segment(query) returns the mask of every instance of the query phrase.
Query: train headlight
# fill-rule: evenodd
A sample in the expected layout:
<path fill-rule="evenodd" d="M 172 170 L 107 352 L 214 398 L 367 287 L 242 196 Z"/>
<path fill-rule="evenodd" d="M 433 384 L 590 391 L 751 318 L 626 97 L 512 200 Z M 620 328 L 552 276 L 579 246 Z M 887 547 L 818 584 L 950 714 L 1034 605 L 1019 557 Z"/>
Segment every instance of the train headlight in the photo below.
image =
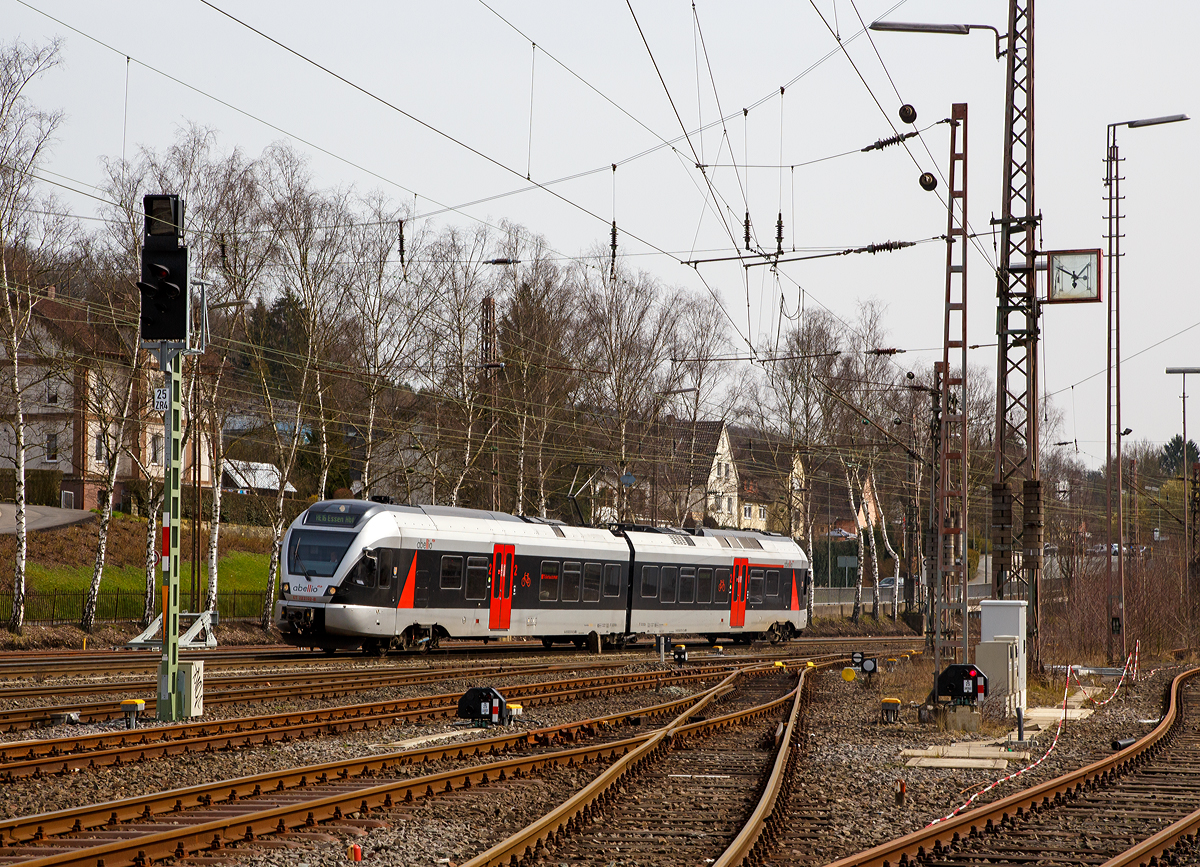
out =
<path fill-rule="evenodd" d="M 333 596 L 337 591 L 337 586 L 331 585 L 326 589 L 325 594 L 327 596 Z"/>
<path fill-rule="evenodd" d="M 281 585 L 281 592 L 288 595 L 291 591 L 289 582 L 283 582 Z"/>

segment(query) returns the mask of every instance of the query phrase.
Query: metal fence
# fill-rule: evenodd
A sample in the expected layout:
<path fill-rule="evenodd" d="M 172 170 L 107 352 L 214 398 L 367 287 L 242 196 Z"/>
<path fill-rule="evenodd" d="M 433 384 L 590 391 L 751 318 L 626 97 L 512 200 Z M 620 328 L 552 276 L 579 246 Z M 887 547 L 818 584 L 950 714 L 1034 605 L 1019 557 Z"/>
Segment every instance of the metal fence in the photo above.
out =
<path fill-rule="evenodd" d="M 48 593 L 31 592 L 26 593 L 25 608 L 25 621 L 30 624 L 53 625 L 76 624 L 81 623 L 87 592 L 52 591 Z M 135 622 L 141 619 L 144 608 L 144 592 L 126 590 L 100 590 L 97 600 L 96 622 Z M 260 616 L 266 592 L 248 591 L 230 591 L 217 593 L 217 612 L 221 619 L 256 620 Z M 0 623 L 7 622 L 11 616 L 14 593 L 10 591 L 0 592 Z M 156 595 L 154 610 L 157 611 L 159 603 Z"/>

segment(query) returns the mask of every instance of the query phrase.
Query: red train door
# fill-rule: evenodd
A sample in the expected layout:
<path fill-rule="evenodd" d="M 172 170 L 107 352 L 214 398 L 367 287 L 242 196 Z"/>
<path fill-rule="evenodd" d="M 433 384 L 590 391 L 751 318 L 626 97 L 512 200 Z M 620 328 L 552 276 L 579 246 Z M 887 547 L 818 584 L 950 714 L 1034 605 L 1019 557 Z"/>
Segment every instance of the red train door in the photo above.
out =
<path fill-rule="evenodd" d="M 746 599 L 746 586 L 748 570 L 748 559 L 741 558 L 734 561 L 734 572 L 731 601 L 730 626 L 736 628 L 744 627 L 745 621 Z"/>
<path fill-rule="evenodd" d="M 497 630 L 506 630 L 510 628 L 515 550 L 514 545 L 495 544 L 490 579 L 491 586 L 489 620 L 489 629 Z"/>

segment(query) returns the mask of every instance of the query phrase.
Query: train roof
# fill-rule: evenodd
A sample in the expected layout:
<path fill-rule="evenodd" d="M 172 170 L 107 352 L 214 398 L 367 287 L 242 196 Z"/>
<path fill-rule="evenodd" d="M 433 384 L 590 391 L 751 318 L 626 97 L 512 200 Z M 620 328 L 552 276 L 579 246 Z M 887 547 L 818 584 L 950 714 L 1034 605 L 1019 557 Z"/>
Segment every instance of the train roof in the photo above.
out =
<path fill-rule="evenodd" d="M 379 514 L 388 513 L 407 516 L 414 529 L 424 526 L 428 529 L 470 531 L 474 522 L 504 525 L 503 532 L 516 535 L 543 536 L 551 535 L 563 538 L 595 538 L 596 534 L 617 536 L 632 533 L 640 534 L 644 543 L 706 548 L 715 547 L 783 552 L 794 552 L 800 547 L 791 537 L 762 531 L 704 528 L 687 529 L 618 524 L 601 527 L 581 527 L 550 519 L 452 506 L 385 504 L 359 500 L 326 500 L 313 504 L 297 521 L 306 525 L 352 528 Z"/>

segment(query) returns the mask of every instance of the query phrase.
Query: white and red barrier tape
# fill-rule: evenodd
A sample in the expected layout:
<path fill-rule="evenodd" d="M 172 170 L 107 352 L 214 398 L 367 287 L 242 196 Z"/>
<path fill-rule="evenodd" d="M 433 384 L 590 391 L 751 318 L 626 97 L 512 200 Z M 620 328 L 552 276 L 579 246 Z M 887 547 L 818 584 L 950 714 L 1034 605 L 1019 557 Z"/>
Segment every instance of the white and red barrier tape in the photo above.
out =
<path fill-rule="evenodd" d="M 1067 716 L 1067 702 L 1070 688 L 1071 676 L 1073 672 L 1078 683 L 1079 677 L 1074 666 L 1069 666 L 1062 703 L 1062 709 L 1053 740 L 1046 752 L 1034 762 L 1002 778 L 995 780 L 974 794 L 965 802 L 949 814 L 930 822 L 928 827 L 950 819 L 969 807 L 980 797 L 987 792 L 1032 770 L 1041 764 L 1055 749 Z M 1132 670 L 1136 674 L 1139 643 L 1135 645 L 1135 650 L 1127 659 L 1119 682 L 1110 697 L 1102 702 L 1097 703 L 1084 691 L 1084 695 L 1098 707 L 1108 703 L 1117 695 L 1127 673 Z"/>
<path fill-rule="evenodd" d="M 1088 693 L 1078 674 L 1078 669 L 1073 666 L 1068 667 L 1068 685 L 1070 680 L 1070 676 L 1074 675 L 1076 682 L 1088 701 L 1098 708 L 1104 706 L 1116 697 L 1125 681 L 1127 675 L 1132 674 L 1131 680 L 1136 680 L 1137 672 L 1139 643 L 1135 647 L 1134 652 L 1129 655 L 1122 670 L 1121 676 L 1111 695 L 1102 701 L 1098 701 Z"/>

